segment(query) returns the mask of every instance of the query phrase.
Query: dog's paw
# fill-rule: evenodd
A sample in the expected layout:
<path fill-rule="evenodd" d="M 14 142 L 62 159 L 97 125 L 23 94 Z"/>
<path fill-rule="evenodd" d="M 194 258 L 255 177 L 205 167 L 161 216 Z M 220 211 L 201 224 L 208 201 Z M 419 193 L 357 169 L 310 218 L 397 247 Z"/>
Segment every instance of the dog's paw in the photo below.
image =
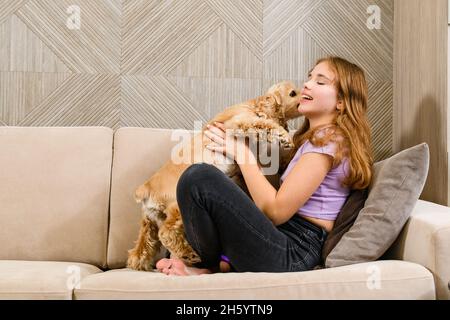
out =
<path fill-rule="evenodd" d="M 251 128 L 250 124 L 245 122 L 241 122 L 243 123 L 236 123 L 229 128 L 237 131 L 245 132 Z"/>
<path fill-rule="evenodd" d="M 285 148 L 293 148 L 294 146 L 293 142 L 288 133 L 283 131 L 277 130 L 271 130 L 268 135 L 268 137 L 267 141 L 271 143 L 275 141 L 279 142 L 282 147 Z"/>
<path fill-rule="evenodd" d="M 199 256 L 194 252 L 189 252 L 191 253 L 185 254 L 183 256 L 179 258 L 188 265 L 190 265 L 192 266 L 200 262 L 201 262 L 201 260 Z"/>
<path fill-rule="evenodd" d="M 173 257 L 177 258 L 181 260 L 187 265 L 192 266 L 202 261 L 200 257 L 193 249 L 186 240 L 181 238 L 177 239 L 182 241 L 177 241 L 175 245 L 170 248 L 169 247 L 170 256 Z"/>
<path fill-rule="evenodd" d="M 127 262 L 127 267 L 134 270 L 143 271 L 148 271 L 153 270 L 155 266 L 151 263 L 151 259 L 148 258 L 143 255 L 139 255 L 134 249 L 130 250 L 129 251 Z"/>
<path fill-rule="evenodd" d="M 260 130 L 267 130 L 267 128 L 258 123 L 250 123 L 245 122 L 241 123 L 237 123 L 230 127 L 230 129 L 234 130 L 237 132 L 241 132 L 241 133 L 246 135 L 251 134 L 255 134 Z"/>

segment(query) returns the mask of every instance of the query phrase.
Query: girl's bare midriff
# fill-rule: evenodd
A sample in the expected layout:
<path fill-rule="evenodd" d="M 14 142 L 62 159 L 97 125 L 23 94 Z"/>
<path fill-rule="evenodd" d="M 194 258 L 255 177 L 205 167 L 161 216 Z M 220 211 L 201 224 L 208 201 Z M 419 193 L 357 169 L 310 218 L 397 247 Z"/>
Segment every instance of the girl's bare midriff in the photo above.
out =
<path fill-rule="evenodd" d="M 320 219 L 309 217 L 303 216 L 301 217 L 308 221 L 321 228 L 325 229 L 328 233 L 332 230 L 334 225 L 334 221 L 332 221 Z"/>

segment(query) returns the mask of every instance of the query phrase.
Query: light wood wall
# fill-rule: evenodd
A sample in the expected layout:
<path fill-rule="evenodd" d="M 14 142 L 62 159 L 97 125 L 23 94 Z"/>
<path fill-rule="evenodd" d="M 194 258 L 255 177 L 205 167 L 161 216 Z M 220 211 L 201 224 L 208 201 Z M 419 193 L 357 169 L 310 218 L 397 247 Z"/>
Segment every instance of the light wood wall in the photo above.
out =
<path fill-rule="evenodd" d="M 339 55 L 361 66 L 366 72 L 369 84 L 369 117 L 376 160 L 381 160 L 392 155 L 393 99 L 393 0 L 158 0 L 0 0 L 0 125 L 21 126 L 106 126 L 116 129 L 122 126 L 193 129 L 195 121 L 204 122 L 228 106 L 260 95 L 275 82 L 288 79 L 301 86 L 317 59 L 330 55 Z M 367 22 L 371 15 L 367 10 L 375 5 L 381 10 L 381 24 L 379 29 L 369 28 Z M 79 27 L 72 27 L 77 15 L 69 8 L 78 8 Z M 297 128 L 299 123 L 293 122 L 291 128 Z"/>
<path fill-rule="evenodd" d="M 447 144 L 447 110 L 448 106 L 447 95 L 447 0 L 395 0 L 394 17 L 394 153 L 423 142 L 428 143 L 431 155 L 429 175 L 421 199 L 441 204 L 448 205 L 448 167 Z"/>

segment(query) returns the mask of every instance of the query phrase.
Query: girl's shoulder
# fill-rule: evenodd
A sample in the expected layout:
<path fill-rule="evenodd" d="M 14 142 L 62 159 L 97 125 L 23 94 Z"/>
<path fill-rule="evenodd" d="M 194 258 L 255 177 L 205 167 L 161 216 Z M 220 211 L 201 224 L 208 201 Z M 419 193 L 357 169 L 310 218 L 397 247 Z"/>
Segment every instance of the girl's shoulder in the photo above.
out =
<path fill-rule="evenodd" d="M 348 144 L 349 139 L 345 135 L 337 126 L 329 126 L 316 131 L 309 140 L 309 142 L 316 146 L 322 146 L 331 145 L 336 147 L 340 149 Z"/>
<path fill-rule="evenodd" d="M 313 150 L 316 151 L 324 149 L 335 149 L 337 144 L 337 143 L 333 141 L 329 141 L 325 143 L 318 142 L 317 140 L 311 140 L 313 139 L 309 140 L 305 140 L 299 148 L 298 150 L 303 153 Z"/>
<path fill-rule="evenodd" d="M 333 168 L 337 167 L 341 164 L 343 160 L 349 160 L 350 156 L 350 149 L 349 140 L 340 128 L 334 125 L 317 130 L 314 134 L 313 134 L 309 142 L 316 147 L 323 148 L 321 149 L 327 152 L 323 152 L 332 155 L 334 159 L 333 164 Z M 309 144 L 304 147 L 309 148 L 308 147 Z"/>

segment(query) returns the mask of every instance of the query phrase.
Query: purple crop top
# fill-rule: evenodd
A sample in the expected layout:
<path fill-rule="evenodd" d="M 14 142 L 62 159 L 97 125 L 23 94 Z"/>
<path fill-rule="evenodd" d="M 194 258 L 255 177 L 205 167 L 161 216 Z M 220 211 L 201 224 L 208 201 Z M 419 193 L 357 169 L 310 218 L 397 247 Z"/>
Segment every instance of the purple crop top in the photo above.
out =
<path fill-rule="evenodd" d="M 350 188 L 342 187 L 341 182 L 345 177 L 349 169 L 348 159 L 344 158 L 336 168 L 330 170 L 321 184 L 305 204 L 298 210 L 298 214 L 309 217 L 332 221 L 335 221 L 346 200 L 350 193 Z M 291 171 L 302 155 L 308 153 L 320 153 L 330 155 L 334 157 L 335 153 L 335 143 L 330 143 L 323 147 L 316 147 L 308 140 L 302 145 L 300 147 L 294 157 L 281 177 L 280 181 L 283 182 Z"/>

